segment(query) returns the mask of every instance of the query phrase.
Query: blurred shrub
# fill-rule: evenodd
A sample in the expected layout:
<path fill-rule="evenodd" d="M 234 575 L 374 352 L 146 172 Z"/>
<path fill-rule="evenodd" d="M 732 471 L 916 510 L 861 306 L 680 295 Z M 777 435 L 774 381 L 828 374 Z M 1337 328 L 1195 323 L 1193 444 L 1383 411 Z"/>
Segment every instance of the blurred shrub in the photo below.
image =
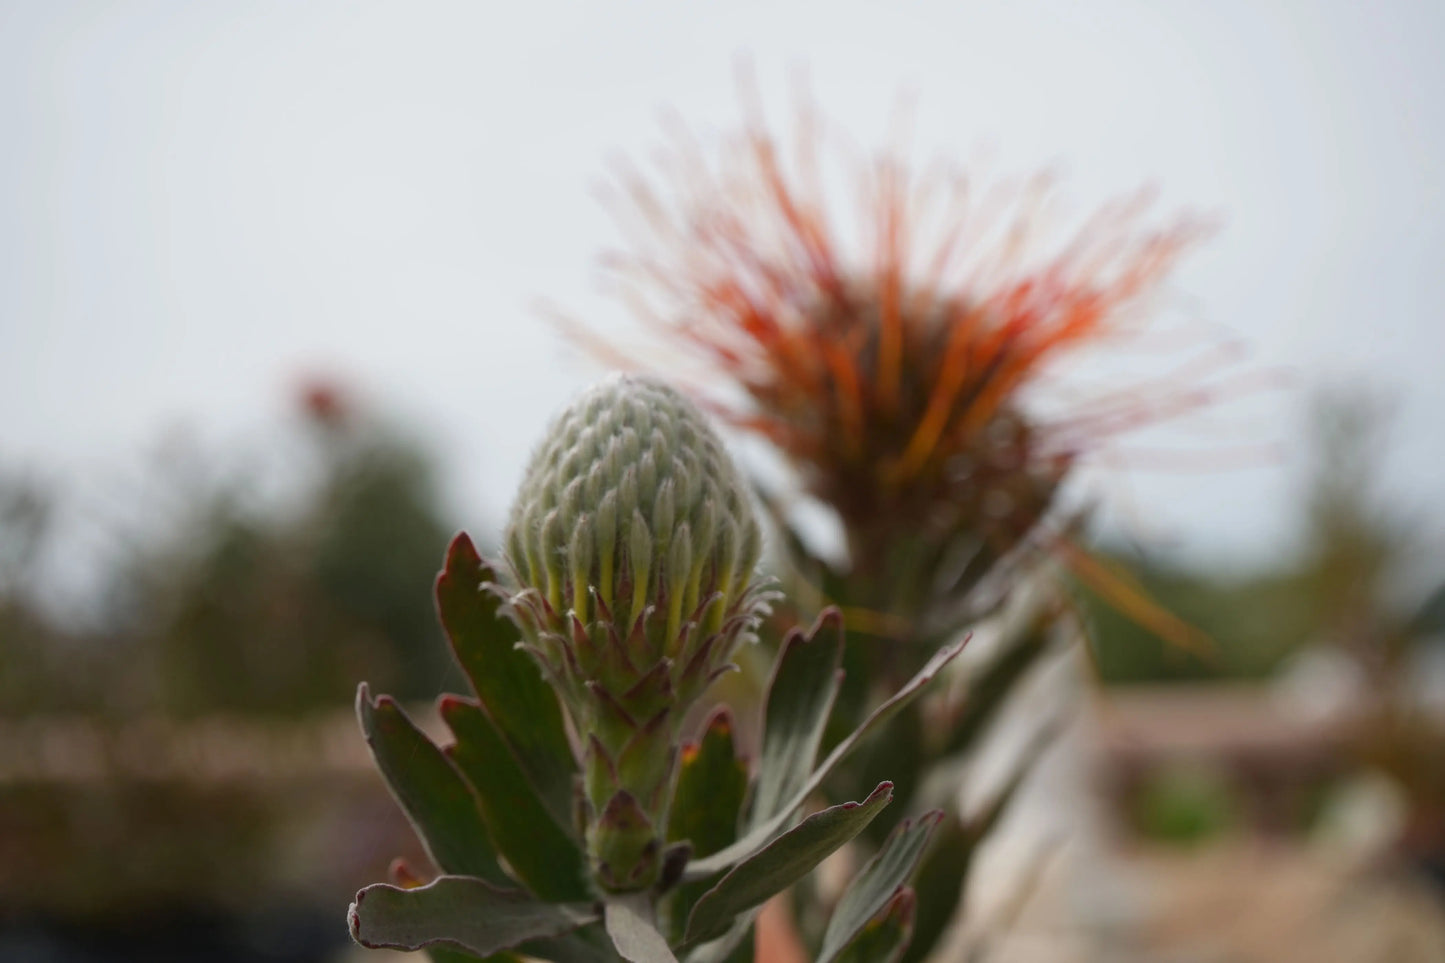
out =
<path fill-rule="evenodd" d="M 168 947 L 183 929 L 251 900 L 261 886 L 277 896 L 261 909 L 285 914 L 326 908 L 325 946 L 345 940 L 329 909 L 386 868 L 377 855 L 409 845 L 406 827 L 373 775 L 327 758 L 309 741 L 296 749 L 316 752 L 304 767 L 286 769 L 282 736 L 340 722 L 345 744 L 361 751 L 349 710 L 357 678 L 372 677 L 407 699 L 461 686 L 431 610 L 431 586 L 450 532 L 440 510 L 432 462 L 419 447 L 327 386 L 311 386 L 301 398 L 301 417 L 268 429 L 263 447 L 204 454 L 196 445 L 171 445 L 138 485 L 107 478 L 108 506 L 74 508 L 53 486 L 0 470 L 0 862 L 0 958 L 16 926 L 58 927 L 57 932 L 130 932 L 151 925 Z M 115 549 L 77 618 L 62 619 L 41 601 L 53 572 L 85 562 L 93 546 L 78 546 L 69 517 L 80 516 Z M 303 955 L 240 954 L 236 959 L 320 959 Z M 157 735 L 192 732 L 191 742 Z M 208 949 L 184 958 L 220 958 Z"/>
<path fill-rule="evenodd" d="M 1091 625 L 1088 637 L 1100 675 L 1109 684 L 1200 682 L 1222 679 L 1260 679 L 1269 677 L 1287 658 L 1312 640 L 1316 622 L 1304 572 L 1288 570 L 1264 571 L 1244 576 L 1194 571 L 1168 562 L 1114 552 L 1110 560 L 1125 570 L 1154 601 L 1206 635 L 1214 644 L 1206 655 L 1171 644 L 1094 593 L 1082 589 L 1082 604 Z"/>
<path fill-rule="evenodd" d="M 1213 640 L 1213 652 L 1203 656 L 1170 645 L 1141 624 L 1119 614 L 1107 601 L 1083 590 L 1084 608 L 1095 630 L 1090 634 L 1100 675 L 1109 683 L 1177 682 L 1268 678 L 1292 655 L 1311 645 L 1328 645 L 1346 654 L 1363 670 L 1372 687 L 1389 686 L 1388 677 L 1398 674 L 1408 652 L 1430 632 L 1429 604 L 1416 616 L 1402 612 L 1396 600 L 1400 584 L 1408 579 L 1416 548 L 1398 509 L 1383 498 L 1378 482 L 1384 447 L 1385 410 L 1376 398 L 1353 391 L 1322 394 L 1315 402 L 1308 452 L 1310 467 L 1302 490 L 1299 550 L 1273 567 L 1246 572 L 1194 568 L 1125 552 L 1111 552 L 1111 560 L 1142 586 L 1150 597 Z"/>
<path fill-rule="evenodd" d="M 63 628 L 42 613 L 33 598 L 37 556 L 70 552 L 44 524 L 51 506 L 38 487 L 0 483 L 0 545 L 0 689 L 5 715 L 83 711 L 128 715 L 143 711 L 187 715 L 211 712 L 295 713 L 315 707 L 350 703 L 356 678 L 372 677 L 403 697 L 417 697 L 458 681 L 435 626 L 429 590 L 450 530 L 441 518 L 432 463 L 415 445 L 353 406 L 329 385 L 306 390 L 299 432 L 274 432 L 261 460 L 274 474 L 307 479 L 290 499 L 268 501 L 256 493 L 267 472 L 214 465 L 195 451 L 170 452 L 162 472 L 148 479 L 104 520 L 124 549 L 106 578 L 95 629 Z"/>
<path fill-rule="evenodd" d="M 1136 804 L 1134 818 L 1136 829 L 1146 837 L 1161 841 L 1192 844 L 1206 842 L 1219 836 L 1236 824 L 1238 803 L 1228 781 L 1223 774 L 1209 767 L 1183 764 L 1164 768 L 1150 777 L 1141 789 Z"/>
<path fill-rule="evenodd" d="M 447 533 L 436 514 L 428 464 L 415 454 L 387 438 L 366 438 L 332 451 L 322 480 L 296 517 L 280 520 L 251 518 L 228 499 L 218 496 L 204 525 L 155 558 L 143 559 L 135 631 L 157 647 L 160 703 L 172 712 L 191 713 L 222 710 L 284 712 L 350 701 L 355 678 L 369 673 L 387 678 L 405 698 L 423 695 L 447 678 L 448 662 L 431 611 L 430 586 Z"/>

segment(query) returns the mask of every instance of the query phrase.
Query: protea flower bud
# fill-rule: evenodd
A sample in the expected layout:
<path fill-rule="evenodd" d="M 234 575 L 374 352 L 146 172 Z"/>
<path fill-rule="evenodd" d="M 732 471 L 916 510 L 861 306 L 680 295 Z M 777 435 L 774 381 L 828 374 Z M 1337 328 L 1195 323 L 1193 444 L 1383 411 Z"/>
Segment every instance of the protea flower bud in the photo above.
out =
<path fill-rule="evenodd" d="M 575 727 L 584 778 L 581 813 L 594 874 L 603 887 L 619 891 L 645 888 L 657 880 L 677 761 L 678 727 L 686 712 L 716 676 L 730 668 L 729 659 L 764 614 L 767 594 L 753 576 L 761 539 L 743 482 L 717 435 L 691 401 L 661 383 L 634 377 L 613 377 L 584 394 L 559 416 L 528 467 L 506 531 L 505 553 L 520 586 L 511 603 L 530 650 L 557 687 Z"/>

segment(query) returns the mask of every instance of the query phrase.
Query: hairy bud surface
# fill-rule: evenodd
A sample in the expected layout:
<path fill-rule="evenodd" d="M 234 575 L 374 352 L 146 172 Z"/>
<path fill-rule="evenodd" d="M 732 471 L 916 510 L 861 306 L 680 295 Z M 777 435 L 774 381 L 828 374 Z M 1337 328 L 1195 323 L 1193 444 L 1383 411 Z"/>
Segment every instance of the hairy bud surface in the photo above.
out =
<path fill-rule="evenodd" d="M 753 632 L 765 610 L 767 594 L 754 577 L 761 536 L 744 483 L 717 435 L 694 404 L 671 388 L 649 379 L 625 376 L 608 379 L 581 396 L 557 418 L 527 469 L 505 536 L 505 553 L 519 586 L 511 602 L 528 648 L 560 692 L 578 735 L 584 782 L 580 809 L 594 874 L 604 888 L 621 891 L 645 888 L 657 880 L 677 760 L 678 728 L 686 712 Z"/>

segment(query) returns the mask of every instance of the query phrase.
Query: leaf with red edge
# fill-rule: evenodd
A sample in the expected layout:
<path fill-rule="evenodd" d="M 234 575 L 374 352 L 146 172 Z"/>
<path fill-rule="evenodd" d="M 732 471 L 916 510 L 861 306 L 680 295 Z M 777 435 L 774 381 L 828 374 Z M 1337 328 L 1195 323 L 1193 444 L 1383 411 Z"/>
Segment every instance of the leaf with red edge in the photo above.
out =
<path fill-rule="evenodd" d="M 691 858 L 706 857 L 729 844 L 737 837 L 740 813 L 748 785 L 748 768 L 735 752 L 732 715 L 723 707 L 710 718 L 698 743 L 685 745 L 681 754 L 678 780 L 670 809 L 669 840 L 678 843 L 685 840 L 691 846 Z M 671 922 L 669 932 L 679 939 L 691 908 L 711 884 L 707 879 L 684 883 L 667 894 L 662 915 Z"/>
<path fill-rule="evenodd" d="M 892 833 L 883 846 L 852 880 L 840 899 L 829 921 L 816 963 L 833 963 L 864 931 L 914 873 L 933 833 L 945 816 L 941 811 L 933 811 L 913 820 L 904 820 Z"/>
<path fill-rule="evenodd" d="M 388 787 L 411 822 L 435 864 L 442 872 L 480 877 L 502 885 L 512 884 L 500 867 L 476 798 L 471 788 L 439 748 L 415 726 L 392 698 L 383 695 L 373 700 L 364 682 L 358 689 L 356 708 L 362 731 Z"/>
<path fill-rule="evenodd" d="M 903 958 L 911 963 L 919 963 L 928 958 L 962 905 L 963 886 L 969 874 L 974 852 L 973 843 L 958 817 L 950 813 L 942 823 L 916 872 L 914 881 L 917 897 L 914 913 L 913 931 Z"/>
<path fill-rule="evenodd" d="M 540 902 L 516 890 L 499 889 L 478 878 L 444 875 L 423 888 L 403 889 L 387 884 L 374 884 L 358 892 L 347 916 L 352 938 L 364 947 L 410 950 L 441 944 L 484 957 L 535 941 L 563 936 L 599 919 L 594 906 L 584 903 L 560 904 Z"/>
<path fill-rule="evenodd" d="M 806 802 L 838 764 L 852 752 L 863 738 L 907 706 L 950 660 L 957 656 L 967 642 L 966 638 L 937 651 L 919 672 L 889 699 L 872 712 L 860 727 L 843 739 L 818 766 L 790 801 L 783 805 L 773 817 L 751 829 L 739 840 L 713 855 L 689 864 L 684 877 L 689 880 L 711 876 L 747 858 L 773 839 L 787 822 L 791 814 Z"/>
<path fill-rule="evenodd" d="M 441 714 L 457 741 L 445 751 L 476 792 L 485 821 L 499 852 L 512 871 L 536 896 L 549 901 L 580 900 L 589 897 L 585 859 L 578 843 L 559 825 L 541 802 L 486 712 L 475 702 L 449 696 L 441 700 Z"/>
<path fill-rule="evenodd" d="M 905 886 L 899 888 L 881 911 L 864 926 L 836 958 L 836 963 L 898 963 L 907 949 L 911 938 L 916 897 L 913 889 Z"/>
<path fill-rule="evenodd" d="M 747 786 L 748 776 L 747 766 L 737 754 L 733 735 L 734 725 L 730 712 L 722 707 L 710 717 L 698 742 L 684 746 L 680 757 L 678 778 L 670 810 L 669 841 L 690 841 L 694 858 L 705 857 L 731 843 L 737 836 L 739 816 Z"/>
<path fill-rule="evenodd" d="M 840 686 L 843 649 L 843 626 L 841 613 L 835 608 L 826 609 L 806 633 L 796 627 L 786 635 L 774 666 L 766 700 L 764 736 L 750 819 L 754 827 L 774 816 L 797 793 L 812 772 L 828 718 Z"/>
<path fill-rule="evenodd" d="M 731 869 L 697 902 L 687 921 L 685 943 L 694 944 L 715 938 L 727 932 L 737 917 L 792 885 L 816 867 L 824 859 L 857 835 L 891 800 L 892 784 L 886 782 L 879 785 L 865 801 L 840 804 L 813 814 Z"/>
<path fill-rule="evenodd" d="M 560 705 L 533 658 L 516 647 L 518 636 L 510 622 L 498 617 L 502 601 L 483 585 L 497 582 L 497 572 L 479 556 L 468 535 L 460 533 L 448 548 L 445 570 L 438 576 L 435 591 L 440 618 L 455 654 L 479 698 L 539 796 L 560 826 L 571 826 L 575 765 Z"/>

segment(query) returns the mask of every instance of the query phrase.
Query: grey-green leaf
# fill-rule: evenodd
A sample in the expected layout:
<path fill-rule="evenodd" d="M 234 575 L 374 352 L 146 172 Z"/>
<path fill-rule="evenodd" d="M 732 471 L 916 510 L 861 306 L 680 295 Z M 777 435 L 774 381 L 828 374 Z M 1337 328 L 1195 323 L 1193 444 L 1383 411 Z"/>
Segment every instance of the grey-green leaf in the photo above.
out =
<path fill-rule="evenodd" d="M 539 798 L 486 712 L 474 702 L 448 696 L 441 701 L 441 715 L 456 737 L 456 743 L 447 750 L 449 757 L 476 791 L 483 816 L 497 848 L 516 877 L 538 897 L 550 901 L 586 900 L 590 895 L 585 862 L 580 846 L 558 825 Z"/>
<path fill-rule="evenodd" d="M 812 814 L 791 830 L 782 834 L 732 869 L 698 901 L 690 914 L 684 943 L 691 944 L 716 938 L 727 931 L 738 915 L 760 904 L 805 876 L 825 858 L 857 835 L 891 801 L 892 783 L 880 783 L 864 802 L 845 803 Z"/>
<path fill-rule="evenodd" d="M 915 894 L 910 887 L 901 887 L 892 897 L 881 912 L 868 922 L 842 950 L 837 959 L 837 963 L 898 963 L 909 944 L 913 925 Z"/>
<path fill-rule="evenodd" d="M 991 832 L 1007 809 L 1055 733 L 1055 724 L 1048 724 L 1036 733 L 1016 764 L 1015 770 L 997 791 L 971 813 L 966 821 L 951 815 L 944 821 L 939 837 L 922 862 L 916 881 L 918 895 L 913 933 L 903 958 L 908 963 L 916 963 L 929 958 L 933 949 L 953 921 L 966 908 L 961 902 L 963 888 L 979 846 Z"/>
<path fill-rule="evenodd" d="M 755 952 L 755 935 L 754 924 L 760 909 L 756 908 L 739 916 L 724 935 L 691 948 L 683 963 L 752 963 Z"/>
<path fill-rule="evenodd" d="M 928 957 L 960 909 L 964 882 L 969 873 L 974 853 L 974 845 L 957 815 L 949 815 L 943 822 L 914 876 L 917 899 L 913 920 L 913 931 L 903 958 L 910 963 L 920 963 Z"/>
<path fill-rule="evenodd" d="M 365 683 L 359 687 L 356 705 L 359 723 L 377 764 L 394 797 L 408 817 L 436 866 L 444 873 L 482 877 L 504 886 L 512 883 L 499 866 L 481 811 L 471 788 L 437 746 L 421 732 L 390 697 L 382 696 L 373 700 Z"/>
<path fill-rule="evenodd" d="M 830 712 L 839 690 L 843 645 L 842 615 L 835 607 L 825 610 L 806 634 L 796 628 L 787 634 L 776 662 L 766 701 L 764 738 L 749 825 L 756 826 L 777 815 L 781 807 L 797 793 L 813 769 Z"/>
<path fill-rule="evenodd" d="M 435 593 L 441 621 L 458 660 L 476 692 L 551 814 L 563 826 L 571 825 L 573 797 L 572 790 L 575 767 L 559 704 L 531 657 L 516 648 L 517 636 L 510 623 L 498 618 L 500 601 L 482 586 L 497 579 L 490 566 L 481 559 L 467 534 L 461 533 L 449 545 L 444 571 L 437 578 Z"/>
<path fill-rule="evenodd" d="M 817 963 L 833 963 L 845 949 L 883 909 L 912 875 L 922 856 L 933 832 L 943 819 L 941 810 L 922 815 L 916 821 L 904 820 L 893 832 L 880 850 L 858 873 L 845 891 L 831 917 L 825 932 Z"/>
<path fill-rule="evenodd" d="M 606 929 L 619 955 L 630 963 L 678 963 L 663 936 L 652 921 L 653 914 L 649 894 L 643 892 L 610 897 L 606 902 L 604 916 Z"/>
<path fill-rule="evenodd" d="M 737 838 L 739 817 L 748 783 L 747 765 L 736 755 L 730 713 L 724 708 L 712 716 L 697 744 L 683 746 L 669 823 L 669 840 L 690 842 L 692 859 L 704 857 L 723 848 Z M 686 882 L 669 892 L 660 908 L 661 916 L 668 921 L 668 935 L 680 940 L 687 917 L 696 902 L 711 884 L 705 879 Z"/>
<path fill-rule="evenodd" d="M 756 852 L 780 831 L 792 813 L 806 802 L 838 764 L 852 752 L 863 738 L 911 702 L 945 665 L 960 653 L 967 642 L 966 638 L 939 650 L 911 680 L 870 715 L 859 728 L 843 739 L 816 769 L 793 797 L 771 818 L 753 828 L 735 843 L 708 857 L 689 864 L 685 878 L 692 879 L 707 877 L 724 870 Z"/>
<path fill-rule="evenodd" d="M 694 858 L 707 856 L 736 840 L 739 814 L 747 786 L 747 765 L 737 754 L 733 734 L 734 725 L 729 711 L 724 708 L 715 712 L 705 725 L 699 741 L 682 747 L 677 784 L 674 792 L 668 829 L 670 842 L 689 841 Z"/>
<path fill-rule="evenodd" d="M 433 963 L 474 963 L 483 959 L 472 954 L 439 946 L 431 946 L 426 949 L 426 954 Z M 486 958 L 486 963 L 520 963 L 521 958 L 514 953 L 503 951 Z"/>
<path fill-rule="evenodd" d="M 521 892 L 497 888 L 478 878 L 444 875 L 423 888 L 403 889 L 387 884 L 374 884 L 358 892 L 347 919 L 353 940 L 366 947 L 413 950 L 439 943 L 484 957 L 531 941 L 561 936 L 598 919 L 593 906 L 584 903 L 556 904 L 542 903 Z"/>

